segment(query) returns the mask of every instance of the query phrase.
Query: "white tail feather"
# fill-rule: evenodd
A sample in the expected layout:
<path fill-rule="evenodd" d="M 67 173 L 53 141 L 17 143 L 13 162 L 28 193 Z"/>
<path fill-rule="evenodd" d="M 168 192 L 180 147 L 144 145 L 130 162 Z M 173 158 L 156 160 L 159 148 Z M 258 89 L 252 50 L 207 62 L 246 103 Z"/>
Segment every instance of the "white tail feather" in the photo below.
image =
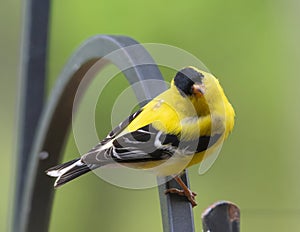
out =
<path fill-rule="evenodd" d="M 84 165 L 83 164 L 80 159 L 78 161 L 64 168 L 60 169 L 47 171 L 47 175 L 48 175 L 52 177 L 59 177 L 61 176 L 73 168 L 73 167 L 78 166 Z"/>

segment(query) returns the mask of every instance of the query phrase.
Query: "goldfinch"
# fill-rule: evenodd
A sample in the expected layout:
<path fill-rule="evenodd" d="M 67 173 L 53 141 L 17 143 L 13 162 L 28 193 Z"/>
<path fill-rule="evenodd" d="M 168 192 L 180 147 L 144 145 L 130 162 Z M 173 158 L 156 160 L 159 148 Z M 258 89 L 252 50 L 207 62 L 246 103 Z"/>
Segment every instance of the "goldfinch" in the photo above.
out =
<path fill-rule="evenodd" d="M 130 116 L 109 133 L 107 137 L 80 158 L 52 167 L 45 172 L 50 176 L 57 177 L 53 187 L 58 187 L 94 169 L 111 165 L 116 163 L 131 167 L 150 170 L 159 176 L 173 176 L 183 190 L 169 189 L 166 193 L 175 193 L 186 196 L 193 206 L 196 206 L 195 193 L 189 190 L 179 176 L 184 169 L 190 166 L 201 162 L 204 158 L 215 152 L 233 129 L 235 113 L 232 106 L 226 97 L 217 79 L 211 74 L 192 67 L 186 67 L 178 72 L 172 81 L 170 88 L 152 100 L 142 108 Z"/>

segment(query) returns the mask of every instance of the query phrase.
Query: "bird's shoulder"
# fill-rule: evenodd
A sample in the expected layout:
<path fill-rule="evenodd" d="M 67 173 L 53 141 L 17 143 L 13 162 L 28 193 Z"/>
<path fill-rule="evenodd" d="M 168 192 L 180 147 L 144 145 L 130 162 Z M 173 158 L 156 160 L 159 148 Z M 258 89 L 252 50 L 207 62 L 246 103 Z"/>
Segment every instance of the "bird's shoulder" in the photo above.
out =
<path fill-rule="evenodd" d="M 180 112 L 172 99 L 166 98 L 163 96 L 161 96 L 156 98 L 151 101 L 144 107 L 142 109 L 139 115 L 135 119 L 131 121 L 127 128 L 129 132 L 137 131 L 138 129 L 148 125 L 152 125 L 156 129 L 165 133 L 178 134 L 180 133 L 180 124 L 182 113 Z"/>

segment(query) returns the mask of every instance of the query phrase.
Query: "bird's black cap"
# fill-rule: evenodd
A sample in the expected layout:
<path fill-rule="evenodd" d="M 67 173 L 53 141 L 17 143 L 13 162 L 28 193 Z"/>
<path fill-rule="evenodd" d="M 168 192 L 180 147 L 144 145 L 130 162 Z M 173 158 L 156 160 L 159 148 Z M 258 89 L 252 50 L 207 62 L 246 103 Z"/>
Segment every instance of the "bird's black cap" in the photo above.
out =
<path fill-rule="evenodd" d="M 179 71 L 176 75 L 174 79 L 174 83 L 182 95 L 191 96 L 193 93 L 192 86 L 196 83 L 201 84 L 204 77 L 204 75 L 200 72 L 191 67 L 187 67 Z"/>

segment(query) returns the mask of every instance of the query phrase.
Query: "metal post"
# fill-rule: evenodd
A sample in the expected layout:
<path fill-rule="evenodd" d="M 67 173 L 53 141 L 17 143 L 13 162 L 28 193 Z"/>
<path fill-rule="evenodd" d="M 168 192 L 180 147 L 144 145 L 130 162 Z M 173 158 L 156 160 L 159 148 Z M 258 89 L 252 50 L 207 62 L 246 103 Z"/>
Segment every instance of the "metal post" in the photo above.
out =
<path fill-rule="evenodd" d="M 42 1 L 38 0 L 27 0 L 24 4 L 25 9 L 23 17 L 24 19 L 22 39 L 21 68 L 21 87 L 19 117 L 19 126 L 17 156 L 17 167 L 13 216 L 13 220 L 12 231 L 19 231 L 20 213 L 20 207 L 22 204 L 22 194 L 23 194 L 26 181 L 26 173 L 28 168 L 30 152 L 37 127 L 37 122 L 39 119 L 43 108 L 45 91 L 46 70 L 47 48 L 50 1 L 46 0 Z"/>
<path fill-rule="evenodd" d="M 164 184 L 159 186 L 159 191 L 161 208 L 163 224 L 163 228 L 165 232 L 194 232 L 194 222 L 192 208 L 190 203 L 185 197 L 179 196 L 175 194 L 168 194 L 167 197 L 164 193 L 167 189 L 172 188 L 176 188 L 180 189 L 181 188 L 176 181 L 173 179 Z M 180 178 L 188 185 L 189 181 L 188 180 L 187 172 L 186 169 Z"/>

